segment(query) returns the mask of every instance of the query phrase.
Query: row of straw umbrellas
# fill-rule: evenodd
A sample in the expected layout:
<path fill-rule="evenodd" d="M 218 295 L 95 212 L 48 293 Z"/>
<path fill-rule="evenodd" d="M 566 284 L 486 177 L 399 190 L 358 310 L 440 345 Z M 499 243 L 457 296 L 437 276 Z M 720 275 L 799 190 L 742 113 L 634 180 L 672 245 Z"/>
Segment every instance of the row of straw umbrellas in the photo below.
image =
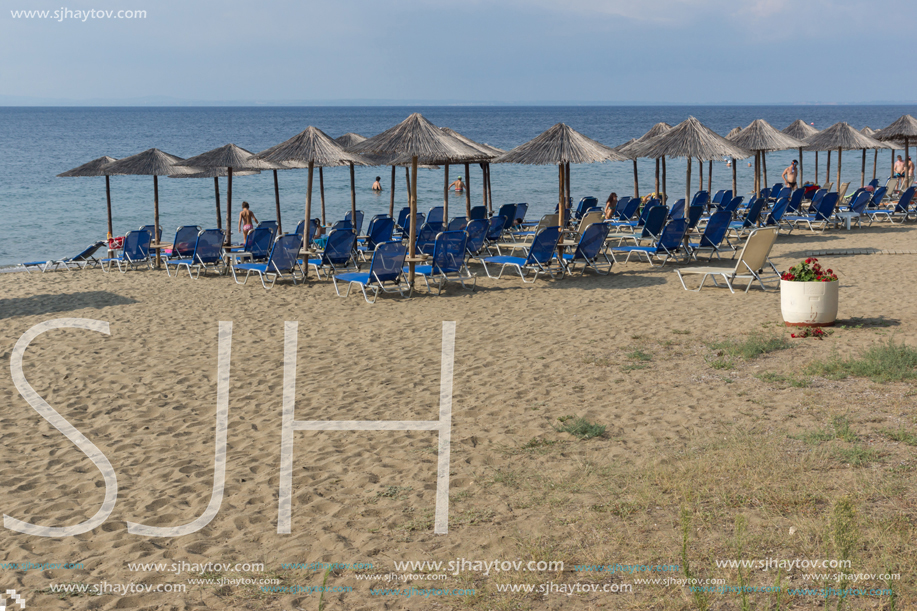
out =
<path fill-rule="evenodd" d="M 313 126 L 287 140 L 256 154 L 230 143 L 186 160 L 154 148 L 120 160 L 103 156 L 59 176 L 106 176 L 109 236 L 112 231 L 111 218 L 110 175 L 152 175 L 154 179 L 154 226 L 159 227 L 158 176 L 215 178 L 218 225 L 221 217 L 217 177 L 227 176 L 226 217 L 227 241 L 231 235 L 232 177 L 273 170 L 277 219 L 281 223 L 277 171 L 296 169 L 308 169 L 305 218 L 311 218 L 314 169 L 318 167 L 324 221 L 323 167 L 348 166 L 351 172 L 351 214 L 356 212 L 354 166 L 392 165 L 390 215 L 394 212 L 396 167 L 405 166 L 410 211 L 409 246 L 409 282 L 414 279 L 417 199 L 417 167 L 444 165 L 444 216 L 448 218 L 450 164 L 464 164 L 466 178 L 470 163 L 480 163 L 483 171 L 482 187 L 485 201 L 493 206 L 490 197 L 490 163 L 513 163 L 558 166 L 558 205 L 562 216 L 571 194 L 570 164 L 632 160 L 634 167 L 635 196 L 639 195 L 636 159 L 647 158 L 656 159 L 656 193 L 666 194 L 666 158 L 686 158 L 686 202 L 690 202 L 693 159 L 699 162 L 699 185 L 703 188 L 703 161 L 708 162 L 708 187 L 711 181 L 712 161 L 726 157 L 732 158 L 734 194 L 736 190 L 735 160 L 755 157 L 755 193 L 766 183 L 766 152 L 795 149 L 811 151 L 818 151 L 838 151 L 837 174 L 840 185 L 841 151 L 863 150 L 862 174 L 865 181 L 866 150 L 885 148 L 909 150 L 909 139 L 917 136 L 917 120 L 906 114 L 879 132 L 858 131 L 842 121 L 820 132 L 798 120 L 780 132 L 760 118 L 743 129 L 735 129 L 724 138 L 692 117 L 673 127 L 661 122 L 641 137 L 611 149 L 561 123 L 508 152 L 469 139 L 448 128 L 439 128 L 416 112 L 397 125 L 369 139 L 350 132 L 335 140 Z M 470 187 L 466 187 L 466 214 L 470 214 Z M 802 183 L 802 166 L 798 182 Z"/>

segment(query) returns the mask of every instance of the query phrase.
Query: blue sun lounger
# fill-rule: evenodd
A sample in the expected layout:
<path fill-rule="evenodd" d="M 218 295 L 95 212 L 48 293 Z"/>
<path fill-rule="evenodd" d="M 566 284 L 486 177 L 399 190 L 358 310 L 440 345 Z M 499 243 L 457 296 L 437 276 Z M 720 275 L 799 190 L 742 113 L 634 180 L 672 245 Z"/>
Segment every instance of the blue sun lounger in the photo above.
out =
<path fill-rule="evenodd" d="M 578 243 L 573 253 L 563 253 L 562 263 L 569 272 L 574 272 L 577 261 L 584 263 L 581 273 L 583 276 L 587 268 L 591 268 L 600 275 L 608 275 L 614 263 L 605 254 L 605 241 L 610 229 L 610 224 L 606 222 L 591 223 L 582 234 Z M 607 267 L 604 272 L 599 267 L 599 256 L 604 257 Z"/>
<path fill-rule="evenodd" d="M 548 273 L 552 278 L 556 277 L 551 265 L 561 234 L 560 226 L 544 227 L 535 237 L 526 258 L 502 255 L 494 256 L 485 258 L 481 261 L 489 278 L 495 278 L 499 279 L 507 266 L 516 267 L 524 283 L 534 283 L 539 273 Z M 488 265 L 501 265 L 500 273 L 496 276 L 491 275 Z M 535 273 L 531 281 L 526 280 L 526 274 L 529 270 Z M 564 275 L 564 271 L 562 266 L 560 275 Z"/>
<path fill-rule="evenodd" d="M 225 238 L 223 229 L 209 229 L 202 231 L 198 234 L 192 255 L 188 258 L 164 260 L 167 273 L 171 278 L 170 268 L 174 267 L 177 275 L 181 267 L 186 267 L 190 278 L 197 279 L 202 270 L 206 272 L 207 267 L 216 270 L 222 263 L 222 248 Z M 196 273 L 192 273 L 192 268 L 196 269 Z"/>
<path fill-rule="evenodd" d="M 372 258 L 368 272 L 353 272 L 334 275 L 332 279 L 337 295 L 347 298 L 354 283 L 360 287 L 365 300 L 369 303 L 375 303 L 380 291 L 388 293 L 398 292 L 403 298 L 405 292 L 402 284 L 404 260 L 407 252 L 406 245 L 398 241 L 389 241 L 377 245 Z M 337 285 L 337 281 L 346 282 L 348 286 L 346 293 L 342 295 Z M 368 299 L 367 289 L 372 290 L 374 294 L 372 301 Z M 393 289 L 386 288 L 386 284 L 395 285 Z"/>
<path fill-rule="evenodd" d="M 652 258 L 664 257 L 661 265 L 665 264 L 669 259 L 677 259 L 678 252 L 684 249 L 683 241 L 687 226 L 687 220 L 682 218 L 670 221 L 663 230 L 659 239 L 654 246 L 635 246 L 615 247 L 611 248 L 612 253 L 622 254 L 627 253 L 625 264 L 629 261 L 631 255 L 635 254 L 645 256 L 649 264 L 653 267 Z"/>
<path fill-rule="evenodd" d="M 152 268 L 149 251 L 149 247 L 151 240 L 151 236 L 149 232 L 145 230 L 135 230 L 127 233 L 124 239 L 122 249 L 122 254 L 117 257 L 102 259 L 100 263 L 103 271 L 107 273 L 111 271 L 111 264 L 115 263 L 121 273 L 125 273 L 128 269 L 132 269 L 142 264 L 146 264 L 147 267 Z M 104 266 L 107 262 L 109 267 Z"/>
<path fill-rule="evenodd" d="M 176 260 L 190 257 L 193 254 L 198 235 L 202 229 L 198 226 L 181 226 L 176 231 L 171 249 L 163 249 L 161 253 L 162 260 Z"/>
<path fill-rule="evenodd" d="M 722 210 L 713 214 L 710 218 L 698 243 L 689 243 L 691 257 L 696 260 L 699 252 L 710 250 L 709 262 L 714 254 L 720 259 L 721 245 L 726 236 L 732 216 L 729 212 Z M 734 257 L 735 250 L 732 248 Z"/>
<path fill-rule="evenodd" d="M 38 261 L 27 262 L 20 264 L 28 273 L 31 273 L 30 268 L 35 268 L 39 270 L 43 273 L 51 269 L 56 269 L 62 265 L 70 271 L 72 265 L 79 269 L 87 266 L 92 267 L 100 265 L 100 261 L 94 257 L 95 253 L 101 248 L 106 245 L 106 241 L 99 241 L 90 245 L 78 254 L 72 257 L 58 260 Z"/>
<path fill-rule="evenodd" d="M 245 263 L 236 265 L 232 267 L 233 278 L 237 284 L 245 284 L 250 274 L 254 272 L 259 275 L 262 285 L 266 290 L 272 288 L 277 279 L 289 273 L 295 286 L 297 282 L 296 276 L 297 270 L 303 278 L 304 273 L 299 260 L 299 252 L 302 245 L 302 237 L 295 234 L 288 234 L 280 237 L 274 242 L 269 259 L 266 263 Z M 239 283 L 237 272 L 246 271 L 246 277 Z M 269 287 L 265 282 L 266 277 L 270 278 L 271 282 Z"/>
<path fill-rule="evenodd" d="M 432 256 L 429 264 L 415 266 L 415 274 L 423 277 L 429 293 L 431 292 L 430 281 L 435 279 L 439 294 L 441 293 L 449 278 L 453 277 L 459 280 L 463 287 L 473 291 L 476 283 L 476 276 L 465 266 L 465 257 L 467 246 L 468 236 L 465 231 L 447 231 L 439 233 L 436 237 Z M 465 280 L 471 280 L 471 288 L 465 285 Z M 406 273 L 408 268 L 403 268 Z"/>
<path fill-rule="evenodd" d="M 357 238 L 351 229 L 334 229 L 327 237 L 326 245 L 319 258 L 308 259 L 308 265 L 314 268 L 319 277 L 323 276 L 322 269 L 329 269 L 333 274 L 351 265 L 358 270 L 359 266 L 354 257 L 354 250 Z"/>

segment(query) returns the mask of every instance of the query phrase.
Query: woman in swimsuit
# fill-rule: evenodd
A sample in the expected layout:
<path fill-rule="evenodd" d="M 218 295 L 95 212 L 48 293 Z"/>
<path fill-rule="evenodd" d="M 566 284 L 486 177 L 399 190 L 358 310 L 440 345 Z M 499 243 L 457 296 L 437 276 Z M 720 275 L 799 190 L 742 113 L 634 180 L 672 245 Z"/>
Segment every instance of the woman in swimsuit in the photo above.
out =
<path fill-rule="evenodd" d="M 604 210 L 604 218 L 608 220 L 612 219 L 615 212 L 617 206 L 618 198 L 615 192 L 612 192 L 609 196 L 606 202 Z"/>
<path fill-rule="evenodd" d="M 247 235 L 252 232 L 254 228 L 254 224 L 258 223 L 258 220 L 250 209 L 248 202 L 243 201 L 242 206 L 242 210 L 239 216 L 239 231 L 243 233 L 243 238 L 247 238 Z"/>

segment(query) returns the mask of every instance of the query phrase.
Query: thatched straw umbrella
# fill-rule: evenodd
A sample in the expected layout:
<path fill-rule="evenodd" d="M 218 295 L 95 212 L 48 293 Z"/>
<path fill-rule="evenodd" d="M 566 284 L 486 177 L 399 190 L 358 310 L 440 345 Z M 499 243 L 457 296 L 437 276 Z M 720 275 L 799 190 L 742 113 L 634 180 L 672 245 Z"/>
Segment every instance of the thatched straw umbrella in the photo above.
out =
<path fill-rule="evenodd" d="M 730 141 L 747 150 L 754 151 L 756 156 L 755 192 L 760 194 L 761 186 L 758 169 L 763 163 L 758 163 L 758 156 L 763 158 L 766 151 L 774 151 L 803 147 L 805 143 L 778 131 L 763 119 L 757 119 L 738 133 L 729 138 Z M 766 173 L 764 179 L 766 184 Z"/>
<path fill-rule="evenodd" d="M 268 163 L 254 158 L 253 153 L 230 143 L 195 156 L 183 161 L 178 165 L 202 168 L 225 168 L 227 172 L 227 212 L 225 238 L 227 244 L 231 243 L 232 225 L 232 182 L 234 170 L 263 170 L 283 168 L 281 165 Z M 276 208 L 279 232 L 281 222 L 278 189 L 276 201 Z"/>
<path fill-rule="evenodd" d="M 113 237 L 110 185 L 110 176 L 106 168 L 117 159 L 109 156 L 104 156 L 57 175 L 59 177 L 97 177 L 104 176 L 106 184 L 107 219 L 108 235 L 108 240 Z"/>
<path fill-rule="evenodd" d="M 447 127 L 440 127 L 443 132 L 480 151 L 481 155 L 479 160 L 482 171 L 482 181 L 483 203 L 492 213 L 492 203 L 490 179 L 490 161 L 506 151 L 484 143 L 478 143 Z M 470 174 L 470 162 L 464 162 L 466 183 L 465 187 L 466 215 L 470 217 L 471 211 Z M 445 162 L 444 185 L 444 218 L 448 224 L 448 195 L 449 175 L 449 164 Z"/>
<path fill-rule="evenodd" d="M 887 127 L 880 130 L 873 135 L 875 139 L 883 141 L 904 140 L 906 187 L 911 184 L 913 178 L 910 174 L 909 153 L 909 140 L 917 136 L 917 119 L 908 114 L 902 116 Z M 894 158 L 894 152 L 892 152 L 892 158 Z"/>
<path fill-rule="evenodd" d="M 849 150 L 888 148 L 888 145 L 862 134 L 844 122 L 839 122 L 806 140 L 807 144 L 803 149 L 808 151 L 825 150 L 837 150 L 838 156 L 836 190 L 840 189 L 841 181 L 842 151 Z"/>
<path fill-rule="evenodd" d="M 805 141 L 810 137 L 818 133 L 818 130 L 801 120 L 802 119 L 798 119 L 781 131 L 784 134 L 800 141 Z M 799 161 L 799 176 L 798 185 L 803 185 L 803 147 L 798 147 Z M 814 174 L 815 178 L 814 184 L 818 182 L 818 152 L 815 152 L 815 170 Z"/>
<path fill-rule="evenodd" d="M 664 122 L 659 122 L 643 135 L 636 139 L 615 148 L 615 151 L 633 160 L 635 179 L 635 197 L 639 197 L 637 182 L 637 167 L 636 160 L 639 156 L 630 154 L 631 149 L 641 143 L 643 143 L 667 132 L 672 129 L 672 126 Z M 665 157 L 655 157 L 655 194 L 666 194 L 666 164 Z M 662 173 L 661 190 L 660 187 L 660 159 Z M 662 197 L 664 202 L 665 196 Z"/>
<path fill-rule="evenodd" d="M 361 154 L 394 155 L 411 159 L 410 223 L 408 259 L 409 267 L 409 281 L 413 287 L 415 263 L 414 252 L 416 236 L 417 186 L 417 169 L 419 163 L 451 163 L 477 160 L 480 156 L 480 151 L 445 133 L 418 113 L 413 113 L 402 122 L 375 136 L 355 145 L 352 150 Z"/>
<path fill-rule="evenodd" d="M 326 134 L 317 128 L 311 126 L 302 132 L 283 142 L 258 153 L 255 158 L 270 162 L 308 168 L 308 181 L 305 208 L 305 219 L 307 228 L 310 219 L 314 166 L 329 167 L 347 165 L 351 163 L 359 165 L 369 165 L 361 156 L 347 152 Z M 304 244 L 307 248 L 312 238 L 307 230 Z"/>
<path fill-rule="evenodd" d="M 220 201 L 219 177 L 227 177 L 229 173 L 227 168 L 216 167 L 214 168 L 208 168 L 202 171 L 191 174 L 180 174 L 170 175 L 169 178 L 213 178 L 216 208 L 216 214 L 217 228 L 222 230 L 221 199 Z M 260 171 L 254 170 L 240 170 L 232 172 L 234 177 L 260 174 Z"/>
<path fill-rule="evenodd" d="M 114 162 L 105 168 L 109 175 L 140 175 L 153 176 L 154 192 L 154 233 L 159 229 L 159 210 L 158 177 L 179 174 L 191 174 L 201 170 L 197 168 L 192 168 L 179 165 L 184 159 L 164 152 L 156 148 L 152 148 L 142 152 Z M 158 248 L 155 252 L 156 268 L 161 266 Z M 158 241 L 158 236 L 153 236 L 154 241 Z"/>
<path fill-rule="evenodd" d="M 634 146 L 634 153 L 642 157 L 686 157 L 686 192 L 685 205 L 690 207 L 691 197 L 691 173 L 692 159 L 710 160 L 728 156 L 735 158 L 748 158 L 751 153 L 719 135 L 702 124 L 692 116 L 665 133 L 644 143 Z"/>
<path fill-rule="evenodd" d="M 625 161 L 629 159 L 626 155 L 620 153 L 579 133 L 563 123 L 558 123 L 535 138 L 511 150 L 495 159 L 493 163 L 515 163 L 533 165 L 559 165 L 559 225 L 564 228 L 566 222 L 565 211 L 568 198 L 569 188 L 565 188 L 565 184 L 569 185 L 569 163 L 589 163 L 611 161 Z"/>

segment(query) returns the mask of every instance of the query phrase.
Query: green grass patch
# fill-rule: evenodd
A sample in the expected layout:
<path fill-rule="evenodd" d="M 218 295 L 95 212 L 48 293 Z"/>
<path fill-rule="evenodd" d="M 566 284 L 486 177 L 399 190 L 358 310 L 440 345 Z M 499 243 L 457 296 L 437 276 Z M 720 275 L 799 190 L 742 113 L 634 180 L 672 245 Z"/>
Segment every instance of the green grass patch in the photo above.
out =
<path fill-rule="evenodd" d="M 903 343 L 896 343 L 890 338 L 888 342 L 875 345 L 864 352 L 858 358 L 842 359 L 836 355 L 825 361 L 815 361 L 806 368 L 806 372 L 815 375 L 820 375 L 830 379 L 843 379 L 849 376 L 856 377 L 866 377 L 877 383 L 898 382 L 908 380 L 917 379 L 917 350 Z"/>
<path fill-rule="evenodd" d="M 597 437 L 604 436 L 606 429 L 606 425 L 600 425 L 591 423 L 584 418 L 576 416 L 566 416 L 558 418 L 561 425 L 554 429 L 559 432 L 566 432 L 576 437 L 581 440 L 585 440 Z"/>
<path fill-rule="evenodd" d="M 735 357 L 740 357 L 746 360 L 750 360 L 764 354 L 790 348 L 791 344 L 785 335 L 769 335 L 755 334 L 742 339 L 728 339 L 708 344 L 709 349 L 716 351 L 718 357 L 726 356 Z"/>
<path fill-rule="evenodd" d="M 638 348 L 626 354 L 626 357 L 632 360 L 637 361 L 642 361 L 647 362 L 652 360 L 652 354 L 645 352 Z"/>
<path fill-rule="evenodd" d="M 894 430 L 888 429 L 883 429 L 878 432 L 890 440 L 912 446 L 917 446 L 917 435 L 914 434 L 903 429 Z"/>
<path fill-rule="evenodd" d="M 811 444 L 816 444 L 837 439 L 852 443 L 856 442 L 858 438 L 856 434 L 851 430 L 849 420 L 844 416 L 836 416 L 832 418 L 830 429 L 820 429 L 816 431 L 803 434 L 795 437 Z"/>
<path fill-rule="evenodd" d="M 857 444 L 849 448 L 836 448 L 834 452 L 836 457 L 841 461 L 855 467 L 865 466 L 870 463 L 878 459 L 880 455 L 877 451 L 859 444 Z"/>

